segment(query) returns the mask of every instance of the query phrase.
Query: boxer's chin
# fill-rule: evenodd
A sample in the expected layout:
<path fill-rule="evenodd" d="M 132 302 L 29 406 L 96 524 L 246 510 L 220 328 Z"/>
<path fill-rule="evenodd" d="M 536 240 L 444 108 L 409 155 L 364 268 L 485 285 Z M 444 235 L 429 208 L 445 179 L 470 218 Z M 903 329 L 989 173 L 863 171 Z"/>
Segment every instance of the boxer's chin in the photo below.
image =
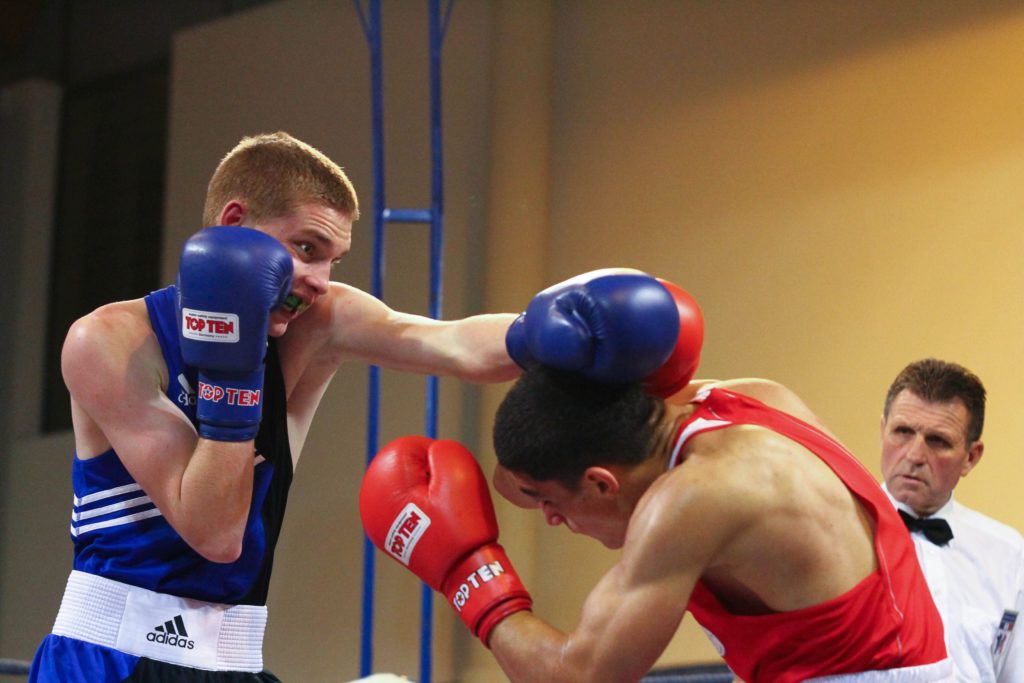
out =
<path fill-rule="evenodd" d="M 271 314 L 268 327 L 268 337 L 280 337 L 285 333 L 293 316 L 289 313 L 275 309 Z"/>

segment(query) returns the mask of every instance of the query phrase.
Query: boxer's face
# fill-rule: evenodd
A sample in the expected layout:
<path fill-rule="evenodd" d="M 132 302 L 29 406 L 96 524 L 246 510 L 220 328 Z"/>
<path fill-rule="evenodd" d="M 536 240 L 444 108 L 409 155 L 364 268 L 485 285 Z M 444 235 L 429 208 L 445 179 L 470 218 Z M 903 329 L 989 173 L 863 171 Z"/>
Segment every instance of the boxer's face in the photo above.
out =
<path fill-rule="evenodd" d="M 543 481 L 535 480 L 524 474 L 507 470 L 502 475 L 504 482 L 498 487 L 499 492 L 514 503 L 522 507 L 535 507 L 540 509 L 549 525 L 556 526 L 563 524 L 574 533 L 586 535 L 596 539 L 607 547 L 614 549 L 622 546 L 628 521 L 628 514 L 621 514 L 621 507 L 618 503 L 618 484 L 613 475 L 603 468 L 594 467 L 587 470 L 581 479 L 580 488 L 573 490 L 556 481 Z"/>
<path fill-rule="evenodd" d="M 883 417 L 881 428 L 882 451 L 881 466 L 887 489 L 897 500 L 909 506 L 919 515 L 932 514 L 946 503 L 960 478 L 968 473 L 979 462 L 983 449 L 981 441 L 969 443 L 965 440 L 969 416 L 966 408 L 960 399 L 942 403 L 926 402 L 909 390 L 904 390 L 893 399 L 887 417 Z"/>
<path fill-rule="evenodd" d="M 293 256 L 294 274 L 290 300 L 291 306 L 275 309 L 271 314 L 269 336 L 279 336 L 285 332 L 289 323 L 314 304 L 318 298 L 328 293 L 331 269 L 351 249 L 352 229 L 352 219 L 333 208 L 316 204 L 302 205 L 288 216 L 262 221 L 257 227 L 281 241 Z"/>

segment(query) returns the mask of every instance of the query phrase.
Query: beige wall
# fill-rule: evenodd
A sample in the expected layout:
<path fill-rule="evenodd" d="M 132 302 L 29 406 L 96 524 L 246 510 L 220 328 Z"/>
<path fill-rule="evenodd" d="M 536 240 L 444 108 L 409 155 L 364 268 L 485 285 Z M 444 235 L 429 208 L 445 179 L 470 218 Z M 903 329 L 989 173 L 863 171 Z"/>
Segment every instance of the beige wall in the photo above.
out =
<path fill-rule="evenodd" d="M 445 315 L 521 308 L 535 289 L 580 271 L 611 265 L 637 266 L 686 286 L 702 304 L 708 327 L 701 374 L 713 377 L 764 376 L 794 387 L 876 474 L 881 400 L 889 381 L 906 362 L 929 354 L 962 362 L 978 372 L 991 391 L 985 460 L 958 490 L 962 502 L 1024 529 L 1017 444 L 1023 442 L 1021 359 L 1024 234 L 1024 96 L 1024 11 L 1017 3 L 747 2 L 544 0 L 455 3 L 445 49 L 445 115 L 448 236 L 445 258 Z M 352 253 L 336 277 L 369 287 L 372 180 L 367 49 L 352 3 L 290 0 L 182 33 L 175 41 L 164 272 L 170 278 L 181 242 L 197 225 L 205 181 L 218 158 L 243 134 L 280 127 L 314 143 L 349 169 L 366 209 Z M 361 541 L 355 505 L 365 439 L 365 367 L 342 369 L 327 395 L 298 472 L 273 580 L 267 662 L 285 681 L 339 681 L 357 674 Z M 428 201 L 424 14 L 420 3 L 385 1 L 389 205 L 409 207 Z M 615 556 L 593 542 L 545 527 L 535 515 L 499 505 L 504 541 L 536 598 L 536 612 L 564 629 L 574 625 L 585 593 Z M 4 541 L 1 606 L 39 604 L 41 615 L 15 635 L 13 619 L 0 619 L 0 655 L 28 657 L 23 644 L 48 628 L 67 559 L 65 546 L 45 552 L 62 569 L 24 586 L 40 556 Z M 382 557 L 376 668 L 417 675 L 418 587 Z M 466 439 L 489 467 L 488 426 L 504 387 L 471 390 L 444 382 L 442 434 Z M 437 604 L 437 680 L 500 681 L 488 654 Z M 393 233 L 386 299 L 401 309 L 424 309 L 424 239 L 401 225 Z M 27 495 L 3 509 L 6 538 L 26 542 L 25 518 L 37 520 L 30 532 L 66 539 L 66 495 L 34 512 Z M 384 438 L 422 430 L 420 381 L 388 374 Z M 688 617 L 662 663 L 712 659 L 712 650 Z M 9 451 L 20 464 L 14 471 L 46 486 L 53 472 L 24 441 Z"/>

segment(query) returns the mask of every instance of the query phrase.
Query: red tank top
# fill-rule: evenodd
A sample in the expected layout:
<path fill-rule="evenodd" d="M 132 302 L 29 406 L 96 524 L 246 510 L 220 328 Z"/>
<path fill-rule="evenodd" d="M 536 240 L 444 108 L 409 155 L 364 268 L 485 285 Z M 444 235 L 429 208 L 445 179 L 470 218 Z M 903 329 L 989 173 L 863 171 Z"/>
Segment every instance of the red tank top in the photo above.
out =
<path fill-rule="evenodd" d="M 696 411 L 679 427 L 669 467 L 677 466 L 685 442 L 696 433 L 742 424 L 762 426 L 801 444 L 828 465 L 860 502 L 874 522 L 878 569 L 844 594 L 818 605 L 791 611 L 752 616 L 729 613 L 702 582 L 696 583 L 688 608 L 712 640 L 733 672 L 747 683 L 794 683 L 819 676 L 907 667 L 933 663 L 946 658 L 942 624 L 921 571 L 911 539 L 897 513 L 871 474 L 841 444 L 812 426 L 749 397 L 715 388 L 701 392 L 695 399 Z"/>

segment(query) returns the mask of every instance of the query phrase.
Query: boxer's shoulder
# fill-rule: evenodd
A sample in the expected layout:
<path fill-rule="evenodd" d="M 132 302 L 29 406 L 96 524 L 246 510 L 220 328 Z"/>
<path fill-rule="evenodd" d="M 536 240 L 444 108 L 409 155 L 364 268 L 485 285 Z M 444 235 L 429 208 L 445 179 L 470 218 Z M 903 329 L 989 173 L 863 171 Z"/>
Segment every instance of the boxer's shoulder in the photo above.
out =
<path fill-rule="evenodd" d="M 369 293 L 349 284 L 333 281 L 329 285 L 328 292 L 319 300 L 325 304 L 324 310 L 329 310 L 331 315 L 342 323 L 355 324 L 376 320 L 388 313 L 390 309 L 382 300 Z"/>
<path fill-rule="evenodd" d="M 776 381 L 762 378 L 739 378 L 714 382 L 710 387 L 723 389 L 738 394 L 754 398 L 767 405 L 784 410 L 786 406 L 795 405 L 794 400 L 799 401 L 794 393 L 783 385 Z"/>
<path fill-rule="evenodd" d="M 757 522 L 758 507 L 764 487 L 736 470 L 736 466 L 727 459 L 697 456 L 661 476 L 643 495 L 629 524 L 627 542 L 644 554 L 666 558 L 682 552 L 702 566 L 709 565 L 733 537 Z M 679 528 L 693 528 L 696 523 L 703 530 L 685 544 L 679 543 Z"/>
<path fill-rule="evenodd" d="M 711 429 L 694 434 L 686 443 L 681 464 L 667 472 L 651 489 L 651 494 L 677 501 L 687 501 L 690 509 L 684 511 L 687 516 L 713 514 L 741 519 L 754 512 L 761 506 L 770 506 L 773 502 L 774 490 L 763 482 L 787 480 L 788 476 L 786 469 L 790 459 L 777 457 L 789 448 L 789 442 L 783 437 L 761 426 L 738 424 L 722 429 Z"/>
<path fill-rule="evenodd" d="M 135 299 L 104 305 L 76 320 L 70 328 L 63 346 L 61 360 L 63 375 L 69 390 L 76 400 L 90 402 L 98 396 L 117 396 L 117 388 L 136 382 L 144 382 L 147 386 L 166 387 L 167 372 L 158 341 L 151 325 L 144 299 Z M 97 386 L 103 390 L 96 392 Z"/>
<path fill-rule="evenodd" d="M 338 363 L 344 359 L 346 353 L 363 350 L 368 340 L 381 340 L 383 326 L 396 324 L 406 316 L 395 311 L 378 298 L 351 285 L 332 281 L 326 293 L 318 298 L 309 309 L 291 323 L 283 338 L 282 353 L 288 355 L 307 356 L 311 354 L 319 356 L 322 361 Z"/>
<path fill-rule="evenodd" d="M 69 329 L 65 342 L 65 352 L 88 348 L 97 345 L 113 352 L 119 350 L 131 351 L 156 342 L 145 303 L 142 298 L 106 304 L 86 314 L 74 322 Z"/>
<path fill-rule="evenodd" d="M 277 344 L 286 383 L 290 392 L 296 387 L 307 387 L 315 393 L 328 381 L 336 370 L 349 356 L 368 326 L 385 324 L 390 309 L 379 300 L 354 286 L 332 281 L 327 292 L 321 296 L 301 315 L 294 319 Z"/>
<path fill-rule="evenodd" d="M 719 382 L 715 386 L 755 399 L 773 409 L 787 414 L 811 425 L 835 438 L 828 428 L 796 393 L 781 383 L 772 380 L 756 378 L 747 378 Z"/>

